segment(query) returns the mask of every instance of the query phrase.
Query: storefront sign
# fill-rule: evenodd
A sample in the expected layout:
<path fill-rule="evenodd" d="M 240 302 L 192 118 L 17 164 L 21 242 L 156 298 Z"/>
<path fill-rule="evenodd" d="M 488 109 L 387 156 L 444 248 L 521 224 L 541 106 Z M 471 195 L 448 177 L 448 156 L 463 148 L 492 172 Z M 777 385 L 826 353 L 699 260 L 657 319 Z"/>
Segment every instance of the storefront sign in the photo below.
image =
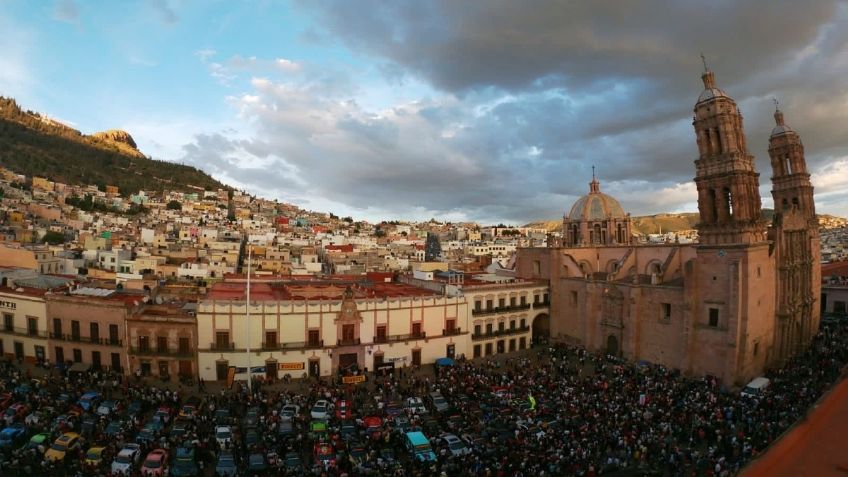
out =
<path fill-rule="evenodd" d="M 16 304 L 15 302 L 5 301 L 0 301 L 0 308 L 15 309 L 16 309 Z"/>
<path fill-rule="evenodd" d="M 389 358 L 385 359 L 385 361 L 390 362 L 405 362 L 407 359 L 406 355 L 402 357 L 397 357 Z"/>
<path fill-rule="evenodd" d="M 350 376 L 343 376 L 342 379 L 343 384 L 353 384 L 365 382 L 365 376 L 363 375 L 354 375 Z"/>
<path fill-rule="evenodd" d="M 282 371 L 287 370 L 304 370 L 306 365 L 302 362 L 289 362 L 287 363 L 278 363 L 278 369 Z"/>

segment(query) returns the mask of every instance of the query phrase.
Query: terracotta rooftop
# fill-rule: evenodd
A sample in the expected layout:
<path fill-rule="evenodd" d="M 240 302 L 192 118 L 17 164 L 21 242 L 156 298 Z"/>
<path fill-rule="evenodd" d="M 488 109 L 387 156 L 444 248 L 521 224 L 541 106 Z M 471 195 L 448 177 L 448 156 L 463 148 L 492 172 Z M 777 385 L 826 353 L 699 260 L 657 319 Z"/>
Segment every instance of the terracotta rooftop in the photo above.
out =
<path fill-rule="evenodd" d="M 435 296 L 435 292 L 410 285 L 398 283 L 388 283 L 380 281 L 364 281 L 358 276 L 358 281 L 353 281 L 348 278 L 342 277 L 329 279 L 293 280 L 270 282 L 265 281 L 257 282 L 251 281 L 251 301 L 324 300 L 340 300 L 349 286 L 352 290 L 356 299 L 376 298 L 380 299 L 389 298 Z M 206 298 L 212 300 L 246 300 L 246 282 L 239 281 L 235 282 L 224 281 L 214 284 L 207 294 Z"/>

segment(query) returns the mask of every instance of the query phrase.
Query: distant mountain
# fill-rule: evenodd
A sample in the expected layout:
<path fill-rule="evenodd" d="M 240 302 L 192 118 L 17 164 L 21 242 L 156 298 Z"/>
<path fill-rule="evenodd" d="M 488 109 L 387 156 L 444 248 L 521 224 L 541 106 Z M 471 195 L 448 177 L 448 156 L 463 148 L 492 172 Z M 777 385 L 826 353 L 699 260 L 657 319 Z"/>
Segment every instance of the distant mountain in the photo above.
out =
<path fill-rule="evenodd" d="M 20 174 L 45 177 L 54 181 L 75 185 L 95 184 L 102 188 L 106 185 L 118 186 L 123 194 L 134 193 L 140 190 L 156 190 L 164 188 L 187 191 L 208 189 L 229 188 L 197 168 L 164 161 L 150 159 L 138 150 L 132 137 L 126 131 L 112 130 L 87 136 L 60 122 L 35 112 L 22 110 L 14 99 L 0 97 L 0 165 Z"/>
<path fill-rule="evenodd" d="M 672 232 L 682 230 L 693 229 L 697 223 L 698 219 L 698 213 L 682 213 L 680 214 L 660 214 L 648 216 L 635 216 L 631 217 L 632 229 L 634 233 L 645 234 L 650 234 Z M 526 227 L 541 228 L 551 231 L 559 231 L 562 226 L 562 220 L 541 221 L 532 223 Z"/>
<path fill-rule="evenodd" d="M 659 214 L 647 216 L 635 216 L 631 217 L 633 232 L 641 234 L 654 234 L 694 229 L 698 222 L 699 218 L 699 213 L 682 213 L 678 214 Z M 562 224 L 562 220 L 541 221 L 535 222 L 526 225 L 526 227 L 541 228 L 551 231 L 560 231 Z M 762 217 L 771 224 L 775 212 L 771 209 L 762 209 Z M 838 220 L 839 218 L 827 215 L 818 215 L 820 224 L 824 220 Z"/>

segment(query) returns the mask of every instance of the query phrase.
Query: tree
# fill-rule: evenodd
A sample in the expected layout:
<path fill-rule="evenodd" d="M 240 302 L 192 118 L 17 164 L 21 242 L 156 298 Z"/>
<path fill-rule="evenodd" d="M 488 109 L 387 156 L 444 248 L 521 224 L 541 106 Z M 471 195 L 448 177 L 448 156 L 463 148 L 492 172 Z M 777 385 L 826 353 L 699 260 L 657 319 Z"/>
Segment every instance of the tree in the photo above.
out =
<path fill-rule="evenodd" d="M 168 210 L 180 210 L 182 209 L 182 205 L 179 201 L 175 200 L 172 200 L 167 203 L 166 208 Z"/>
<path fill-rule="evenodd" d="M 42 239 L 42 243 L 47 243 L 51 245 L 55 245 L 60 244 L 65 242 L 65 237 L 62 233 L 50 230 L 46 232 Z"/>

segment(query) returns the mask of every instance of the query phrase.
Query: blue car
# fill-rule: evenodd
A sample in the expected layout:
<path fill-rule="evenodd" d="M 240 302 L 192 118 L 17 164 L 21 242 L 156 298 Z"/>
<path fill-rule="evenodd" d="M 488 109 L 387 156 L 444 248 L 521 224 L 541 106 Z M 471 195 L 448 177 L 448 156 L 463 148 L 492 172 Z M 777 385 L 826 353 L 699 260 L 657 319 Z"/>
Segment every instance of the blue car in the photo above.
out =
<path fill-rule="evenodd" d="M 26 437 L 26 426 L 22 423 L 15 423 L 0 431 L 0 448 L 6 448 L 15 447 L 19 444 L 23 443 Z"/>
<path fill-rule="evenodd" d="M 87 412 L 89 411 L 99 403 L 101 399 L 101 393 L 93 391 L 90 391 L 83 394 L 80 398 L 77 403 L 81 408 Z"/>

